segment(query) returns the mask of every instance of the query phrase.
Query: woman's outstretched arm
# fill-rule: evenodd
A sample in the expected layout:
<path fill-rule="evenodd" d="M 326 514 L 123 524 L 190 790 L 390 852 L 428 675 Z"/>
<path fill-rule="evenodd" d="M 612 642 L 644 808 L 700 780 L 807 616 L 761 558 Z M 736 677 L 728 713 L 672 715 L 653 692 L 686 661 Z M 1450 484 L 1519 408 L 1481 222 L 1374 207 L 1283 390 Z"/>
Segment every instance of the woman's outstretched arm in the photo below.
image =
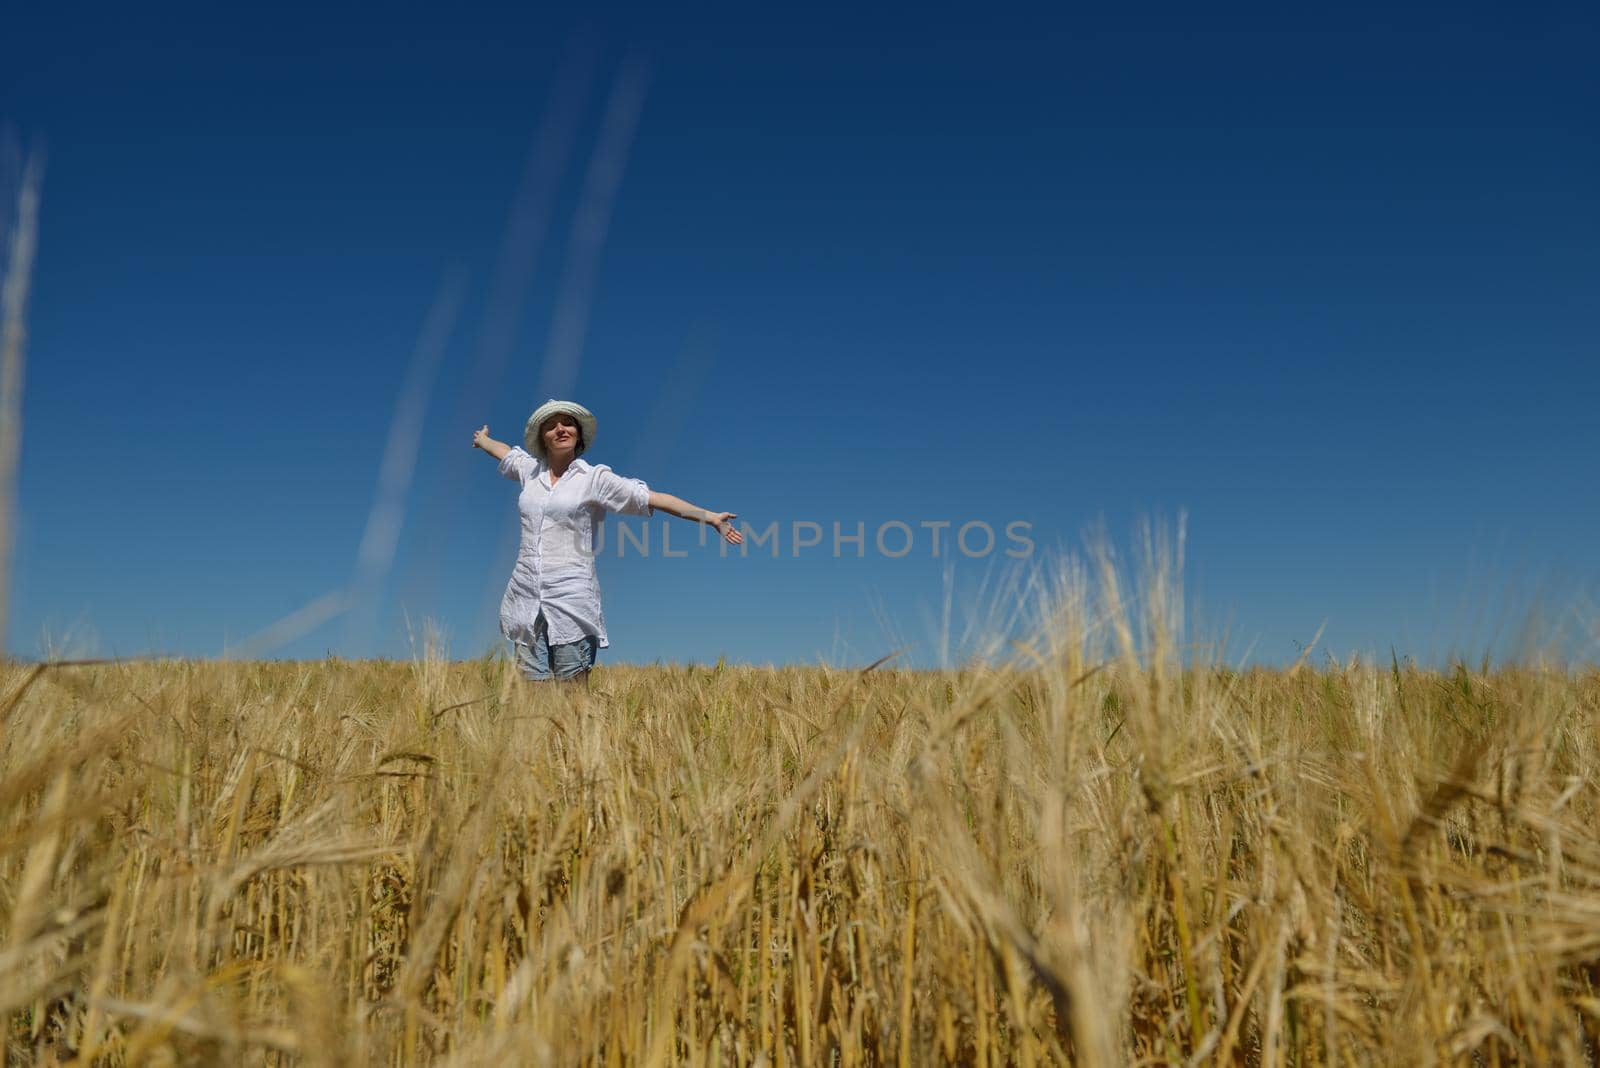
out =
<path fill-rule="evenodd" d="M 731 522 L 738 514 L 730 512 L 710 512 L 673 495 L 652 491 L 649 494 L 649 504 L 652 508 L 693 521 L 709 524 L 716 528 L 723 538 L 729 543 L 738 544 L 743 541 L 742 532 Z"/>
<path fill-rule="evenodd" d="M 511 446 L 490 437 L 488 433 L 489 426 L 485 425 L 473 434 L 472 443 L 475 448 L 481 449 L 497 460 L 502 460 L 511 450 Z"/>

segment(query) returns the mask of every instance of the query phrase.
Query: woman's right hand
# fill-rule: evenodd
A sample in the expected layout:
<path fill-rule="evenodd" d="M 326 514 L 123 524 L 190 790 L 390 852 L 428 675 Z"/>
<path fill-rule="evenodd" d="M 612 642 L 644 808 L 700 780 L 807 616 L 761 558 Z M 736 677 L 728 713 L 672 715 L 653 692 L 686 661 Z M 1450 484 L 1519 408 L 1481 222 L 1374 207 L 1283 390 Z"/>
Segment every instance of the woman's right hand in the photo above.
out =
<path fill-rule="evenodd" d="M 472 442 L 473 448 L 483 448 L 486 441 L 489 440 L 489 429 L 486 423 L 473 434 Z"/>

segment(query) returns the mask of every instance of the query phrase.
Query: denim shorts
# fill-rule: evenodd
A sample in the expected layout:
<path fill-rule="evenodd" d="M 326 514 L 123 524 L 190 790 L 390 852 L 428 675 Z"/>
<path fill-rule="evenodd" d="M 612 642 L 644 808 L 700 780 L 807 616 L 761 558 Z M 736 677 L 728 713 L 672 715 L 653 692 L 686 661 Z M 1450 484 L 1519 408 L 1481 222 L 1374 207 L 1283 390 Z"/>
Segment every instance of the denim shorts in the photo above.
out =
<path fill-rule="evenodd" d="M 580 675 L 595 665 L 599 645 L 597 636 L 587 636 L 574 643 L 549 644 L 547 623 L 541 611 L 535 621 L 534 642 L 531 646 L 520 642 L 513 642 L 518 669 L 524 678 L 532 681 L 565 680 Z"/>

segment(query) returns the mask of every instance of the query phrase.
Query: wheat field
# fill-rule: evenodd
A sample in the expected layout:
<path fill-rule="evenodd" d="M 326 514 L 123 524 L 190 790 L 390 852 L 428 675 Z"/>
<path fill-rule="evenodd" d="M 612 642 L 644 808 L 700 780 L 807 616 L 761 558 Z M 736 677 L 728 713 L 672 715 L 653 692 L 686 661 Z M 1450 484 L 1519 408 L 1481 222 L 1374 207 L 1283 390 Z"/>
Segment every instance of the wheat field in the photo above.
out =
<path fill-rule="evenodd" d="M 1600 1055 L 1600 838 L 1596 791 L 1600 674 L 1536 664 L 1431 671 L 1363 661 L 1237 673 L 1185 653 L 1164 611 L 1129 612 L 1115 592 L 1062 606 L 1007 663 L 952 670 L 602 666 L 586 691 L 522 684 L 506 661 L 141 662 L 0 668 L 0 995 L 7 1064 L 656 1065 L 1582 1064 Z"/>

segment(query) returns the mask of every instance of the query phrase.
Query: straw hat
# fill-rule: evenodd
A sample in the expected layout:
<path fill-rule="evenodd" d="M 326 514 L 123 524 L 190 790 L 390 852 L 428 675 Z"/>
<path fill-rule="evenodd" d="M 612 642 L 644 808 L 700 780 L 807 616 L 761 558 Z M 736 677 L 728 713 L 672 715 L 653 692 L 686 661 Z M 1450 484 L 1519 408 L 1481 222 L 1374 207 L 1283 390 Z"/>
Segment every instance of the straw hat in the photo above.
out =
<path fill-rule="evenodd" d="M 553 415 L 562 414 L 571 415 L 577 422 L 582 432 L 582 452 L 593 443 L 597 425 L 595 417 L 587 408 L 573 402 L 551 399 L 535 410 L 527 421 L 524 438 L 528 450 L 545 459 L 545 452 L 539 431 L 543 423 Z"/>

